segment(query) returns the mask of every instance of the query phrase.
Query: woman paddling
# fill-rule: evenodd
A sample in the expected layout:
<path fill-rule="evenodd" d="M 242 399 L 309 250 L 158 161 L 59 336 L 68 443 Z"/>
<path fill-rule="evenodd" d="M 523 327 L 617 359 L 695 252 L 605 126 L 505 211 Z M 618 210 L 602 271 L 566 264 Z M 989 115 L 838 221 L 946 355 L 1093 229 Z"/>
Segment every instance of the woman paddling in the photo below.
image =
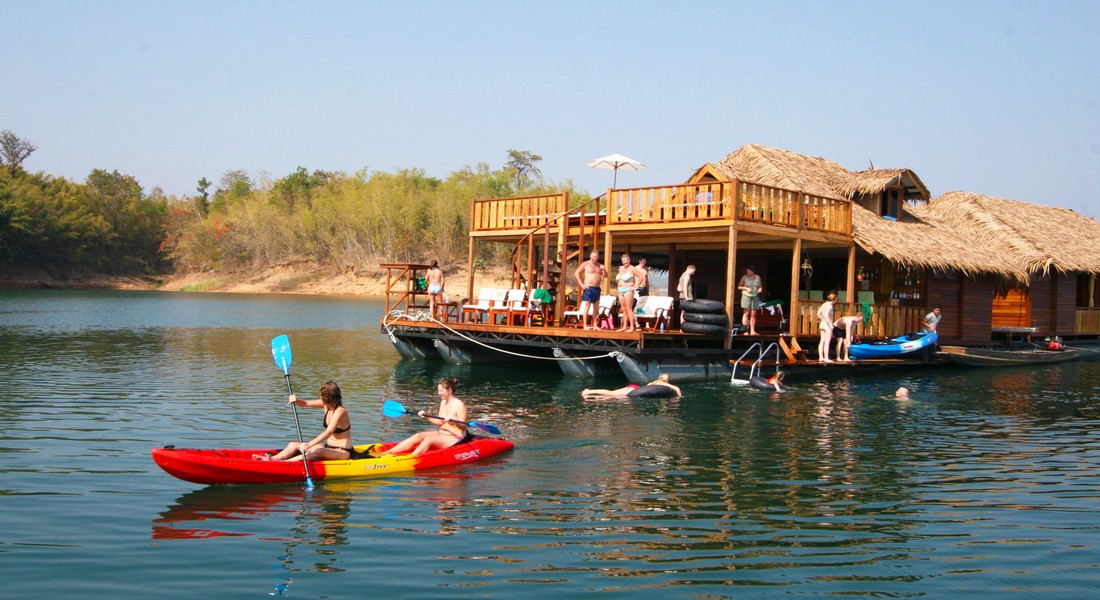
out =
<path fill-rule="evenodd" d="M 256 455 L 252 458 L 260 460 L 277 460 L 300 461 L 303 455 L 309 460 L 344 460 L 355 457 L 350 431 L 351 425 L 349 413 L 342 404 L 342 392 L 335 382 L 329 381 L 319 386 L 319 399 L 303 400 L 292 394 L 288 397 L 288 403 L 301 407 L 324 408 L 323 425 L 325 429 L 313 439 L 305 442 L 290 442 L 284 450 L 273 456 L 268 454 Z"/>
<path fill-rule="evenodd" d="M 430 450 L 447 448 L 457 444 L 472 441 L 472 435 L 468 433 L 465 426 L 451 421 L 467 421 L 467 410 L 464 403 L 454 395 L 456 388 L 457 378 L 443 378 L 438 382 L 437 391 L 441 400 L 437 413 L 438 417 L 425 417 L 425 411 L 417 411 L 419 416 L 427 418 L 430 422 L 439 426 L 437 430 L 420 432 L 406 439 L 384 452 L 384 454 L 404 454 L 412 450 L 411 454 L 418 456 Z"/>

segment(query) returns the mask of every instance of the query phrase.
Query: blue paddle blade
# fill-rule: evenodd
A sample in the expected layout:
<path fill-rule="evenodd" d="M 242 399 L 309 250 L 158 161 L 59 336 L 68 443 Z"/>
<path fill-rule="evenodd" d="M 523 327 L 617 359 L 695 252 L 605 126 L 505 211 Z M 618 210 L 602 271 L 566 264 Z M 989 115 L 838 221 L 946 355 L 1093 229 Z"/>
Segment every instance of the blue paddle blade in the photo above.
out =
<path fill-rule="evenodd" d="M 493 425 L 476 422 L 469 422 L 469 427 L 483 430 L 493 435 L 501 435 L 501 430 L 497 427 Z"/>
<path fill-rule="evenodd" d="M 392 400 L 385 400 L 383 407 L 383 414 L 388 417 L 394 418 L 404 416 L 407 412 L 404 406 L 399 402 Z"/>
<path fill-rule="evenodd" d="M 271 348 L 276 365 L 283 370 L 284 374 L 289 373 L 289 369 L 292 361 L 292 353 L 289 341 L 288 336 L 284 334 L 273 338 L 271 342 Z"/>

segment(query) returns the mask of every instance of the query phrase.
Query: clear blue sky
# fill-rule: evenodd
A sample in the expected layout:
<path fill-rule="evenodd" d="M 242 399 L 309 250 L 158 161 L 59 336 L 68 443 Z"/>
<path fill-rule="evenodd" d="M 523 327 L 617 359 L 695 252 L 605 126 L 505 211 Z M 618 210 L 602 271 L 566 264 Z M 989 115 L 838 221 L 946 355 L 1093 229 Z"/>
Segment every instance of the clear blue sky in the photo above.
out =
<path fill-rule="evenodd" d="M 192 195 L 201 176 L 217 183 L 225 171 L 244 168 L 254 179 L 283 177 L 299 167 L 344 171 L 422 168 L 440 179 L 468 164 L 504 165 L 508 148 L 539 153 L 544 177 L 598 194 L 611 185 L 612 172 L 584 167 L 587 160 L 617 151 L 649 165 L 645 171 L 619 173 L 619 187 L 682 183 L 694 169 L 750 142 L 825 157 L 854 170 L 875 166 L 913 168 L 935 195 L 956 189 L 1069 208 L 1100 217 L 1100 1 L 932 2 L 455 1 L 451 2 L 53 1 L 0 0 L 0 129 L 9 129 L 39 146 L 24 167 L 81 181 L 96 167 L 136 176 L 147 192 L 157 185 L 169 194 Z"/>

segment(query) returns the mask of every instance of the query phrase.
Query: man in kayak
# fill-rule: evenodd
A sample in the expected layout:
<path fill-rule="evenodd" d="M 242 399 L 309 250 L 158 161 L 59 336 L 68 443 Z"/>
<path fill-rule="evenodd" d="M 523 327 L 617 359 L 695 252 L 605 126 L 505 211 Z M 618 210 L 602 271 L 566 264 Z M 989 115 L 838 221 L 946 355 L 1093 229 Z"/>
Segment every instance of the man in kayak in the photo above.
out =
<path fill-rule="evenodd" d="M 464 403 L 454 395 L 457 383 L 456 378 L 442 378 L 437 385 L 437 392 L 441 399 L 437 414 L 439 418 L 425 417 L 425 411 L 418 411 L 418 415 L 439 426 L 437 430 L 420 432 L 411 436 L 384 452 L 384 454 L 405 454 L 412 450 L 411 455 L 418 456 L 430 450 L 447 448 L 457 444 L 470 441 L 473 437 L 467 431 L 465 426 L 451 421 L 467 421 L 467 410 Z"/>
<path fill-rule="evenodd" d="M 336 382 L 328 381 L 320 386 L 318 399 L 304 400 L 291 393 L 287 403 L 302 407 L 324 408 L 323 426 L 324 431 L 311 440 L 304 442 L 290 442 L 284 450 L 273 456 L 266 454 L 252 456 L 258 460 L 277 460 L 300 461 L 304 453 L 308 460 L 344 460 L 355 457 L 350 431 L 351 427 L 349 412 L 342 406 L 342 393 Z"/>

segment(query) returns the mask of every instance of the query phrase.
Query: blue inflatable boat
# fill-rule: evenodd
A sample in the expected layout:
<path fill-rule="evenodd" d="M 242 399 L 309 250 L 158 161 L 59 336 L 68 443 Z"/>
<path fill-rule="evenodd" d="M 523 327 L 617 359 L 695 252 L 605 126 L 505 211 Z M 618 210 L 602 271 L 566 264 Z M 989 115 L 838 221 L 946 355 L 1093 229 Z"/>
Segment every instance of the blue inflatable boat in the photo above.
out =
<path fill-rule="evenodd" d="M 934 346 L 938 340 L 938 334 L 934 332 L 918 332 L 904 335 L 893 339 L 870 343 L 851 344 L 849 353 L 851 358 L 856 359 L 885 358 L 918 351 L 930 346 Z"/>

